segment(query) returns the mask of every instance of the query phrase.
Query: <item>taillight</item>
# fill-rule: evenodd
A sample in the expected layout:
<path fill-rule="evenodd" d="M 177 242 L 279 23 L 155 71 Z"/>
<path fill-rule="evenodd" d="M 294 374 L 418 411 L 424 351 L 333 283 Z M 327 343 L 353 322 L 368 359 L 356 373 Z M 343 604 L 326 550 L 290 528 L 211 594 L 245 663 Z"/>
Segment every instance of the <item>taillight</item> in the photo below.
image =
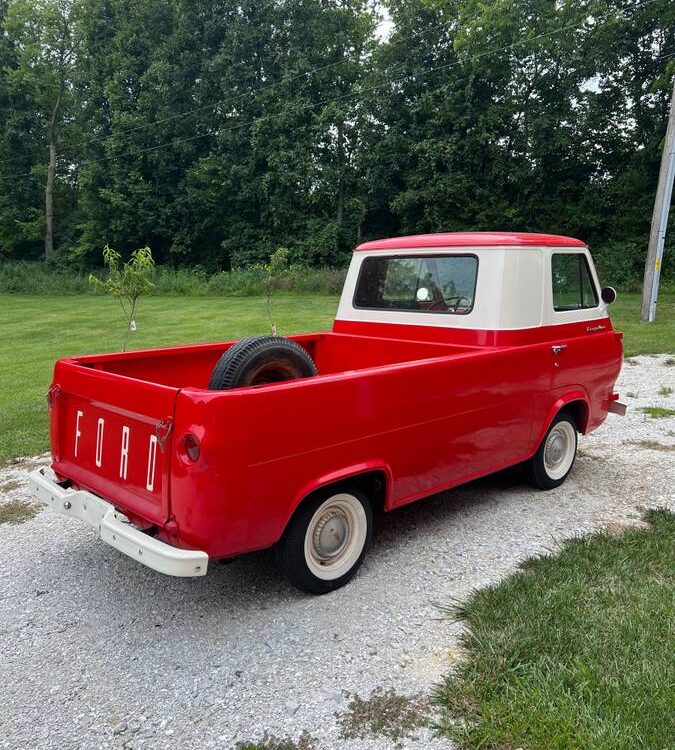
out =
<path fill-rule="evenodd" d="M 192 433 L 186 433 L 183 439 L 183 445 L 186 456 L 190 461 L 195 462 L 200 458 L 201 447 L 199 439 Z"/>

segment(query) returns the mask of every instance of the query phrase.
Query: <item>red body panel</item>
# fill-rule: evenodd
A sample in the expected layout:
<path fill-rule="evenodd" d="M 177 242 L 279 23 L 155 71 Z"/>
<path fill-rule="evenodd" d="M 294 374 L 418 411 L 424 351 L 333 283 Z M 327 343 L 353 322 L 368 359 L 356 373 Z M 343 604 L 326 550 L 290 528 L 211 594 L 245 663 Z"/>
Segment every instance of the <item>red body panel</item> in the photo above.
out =
<path fill-rule="evenodd" d="M 358 322 L 336 322 L 332 332 L 291 337 L 311 352 L 321 375 L 303 380 L 220 392 L 206 390 L 211 368 L 230 344 L 215 344 L 86 357 L 58 362 L 53 380 L 59 391 L 51 407 L 54 469 L 58 474 L 111 500 L 138 522 L 155 525 L 161 538 L 179 546 L 204 550 L 212 557 L 227 557 L 276 543 L 297 505 L 311 490 L 346 477 L 377 470 L 385 481 L 387 510 L 517 463 L 533 455 L 553 416 L 566 401 L 580 402 L 587 431 L 604 421 L 622 357 L 620 336 L 606 319 L 593 331 L 585 322 L 505 332 Z M 202 441 L 199 461 L 189 462 L 181 438 L 189 431 Z M 152 488 L 148 489 L 150 446 L 153 435 L 167 439 L 156 452 Z M 129 428 L 127 479 L 121 478 L 124 426 Z M 553 343 L 567 343 L 567 349 L 557 358 L 551 353 Z M 173 428 L 167 437 L 158 424 L 171 419 Z M 105 423 L 102 440 L 97 431 L 100 418 Z M 77 458 L 73 453 L 80 414 Z"/>
<path fill-rule="evenodd" d="M 452 233 L 439 233 L 389 238 L 363 243 L 356 248 L 357 251 L 390 250 L 398 250 L 412 248 L 488 247 L 520 246 L 585 247 L 585 243 L 575 238 L 558 235 L 534 233 L 499 232 L 454 232 Z"/>
<path fill-rule="evenodd" d="M 157 430 L 158 424 L 172 419 L 177 389 L 158 384 L 120 376 L 82 365 L 78 360 L 60 360 L 55 367 L 54 384 L 58 390 L 50 408 L 52 416 L 52 446 L 53 468 L 56 473 L 121 505 L 139 520 L 163 525 L 169 516 L 170 499 L 169 454 L 171 446 L 171 433 L 162 441 L 164 430 Z"/>

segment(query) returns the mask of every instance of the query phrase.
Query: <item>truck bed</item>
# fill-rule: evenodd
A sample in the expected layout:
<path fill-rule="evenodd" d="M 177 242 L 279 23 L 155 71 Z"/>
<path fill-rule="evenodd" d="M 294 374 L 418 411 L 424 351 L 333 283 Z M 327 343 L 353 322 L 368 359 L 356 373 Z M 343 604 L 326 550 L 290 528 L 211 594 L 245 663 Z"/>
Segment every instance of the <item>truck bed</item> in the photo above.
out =
<path fill-rule="evenodd" d="M 219 358 L 234 342 L 209 344 L 86 356 L 60 360 L 56 366 L 50 408 L 52 412 L 51 435 L 54 470 L 76 486 L 92 491 L 117 504 L 139 525 L 164 525 L 171 516 L 171 488 L 181 470 L 175 454 L 180 448 L 175 437 L 177 417 L 182 413 L 180 393 L 191 403 L 225 399 L 230 403 L 237 393 L 274 390 L 291 387 L 305 390 L 303 383 L 351 378 L 359 371 L 385 372 L 406 363 L 431 361 L 472 351 L 471 347 L 331 333 L 291 336 L 313 356 L 320 374 L 307 380 L 219 392 L 206 390 L 212 369 Z M 243 417 L 241 430 L 252 416 Z M 224 428 L 218 424 L 214 429 L 217 435 Z M 231 418 L 226 419 L 227 429 L 231 429 Z"/>
<path fill-rule="evenodd" d="M 287 337 L 303 346 L 315 361 L 320 377 L 330 375 L 423 360 L 475 351 L 475 347 L 441 343 L 433 343 L 325 332 Z M 72 359 L 77 365 L 151 383 L 177 388 L 206 388 L 213 368 L 220 357 L 234 342 L 195 345 L 131 352 L 88 356 Z"/>

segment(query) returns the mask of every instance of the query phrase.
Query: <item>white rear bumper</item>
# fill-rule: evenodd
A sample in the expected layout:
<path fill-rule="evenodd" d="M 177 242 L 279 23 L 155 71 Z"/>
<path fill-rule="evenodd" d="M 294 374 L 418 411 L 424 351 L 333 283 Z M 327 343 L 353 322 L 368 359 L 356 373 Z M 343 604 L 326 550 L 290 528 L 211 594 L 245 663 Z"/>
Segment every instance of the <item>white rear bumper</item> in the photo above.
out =
<path fill-rule="evenodd" d="M 202 576 L 206 574 L 208 563 L 208 555 L 204 551 L 179 549 L 152 537 L 133 526 L 121 512 L 115 510 L 114 506 L 94 494 L 84 490 L 65 489 L 46 475 L 44 468 L 29 473 L 29 485 L 33 493 L 41 500 L 61 514 L 81 519 L 98 530 L 103 541 L 146 566 L 164 574 L 181 577 Z"/>

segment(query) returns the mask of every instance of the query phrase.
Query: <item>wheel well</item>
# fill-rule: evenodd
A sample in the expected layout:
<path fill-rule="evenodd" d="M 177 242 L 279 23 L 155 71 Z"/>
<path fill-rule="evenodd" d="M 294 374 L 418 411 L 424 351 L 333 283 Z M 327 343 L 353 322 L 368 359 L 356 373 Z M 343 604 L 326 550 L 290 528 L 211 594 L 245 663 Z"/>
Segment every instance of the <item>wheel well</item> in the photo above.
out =
<path fill-rule="evenodd" d="M 371 502 L 373 511 L 377 513 L 383 511 L 385 506 L 387 494 L 387 476 L 385 471 L 381 470 L 374 470 L 347 477 L 328 483 L 317 488 L 304 497 L 298 506 L 299 507 L 320 492 L 324 492 L 328 489 L 335 489 L 349 487 L 357 487 L 367 495 Z"/>
<path fill-rule="evenodd" d="M 582 434 L 586 432 L 588 417 L 588 406 L 583 400 L 579 399 L 565 404 L 560 411 L 566 411 L 570 413 L 574 419 L 578 431 Z"/>

